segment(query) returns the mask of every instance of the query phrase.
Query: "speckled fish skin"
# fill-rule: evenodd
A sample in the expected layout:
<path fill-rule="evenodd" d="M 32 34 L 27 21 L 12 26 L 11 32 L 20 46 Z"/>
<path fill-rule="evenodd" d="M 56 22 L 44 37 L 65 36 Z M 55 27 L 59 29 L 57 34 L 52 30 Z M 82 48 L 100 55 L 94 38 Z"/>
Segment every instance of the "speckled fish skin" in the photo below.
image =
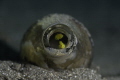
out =
<path fill-rule="evenodd" d="M 37 65 L 43 68 L 50 69 L 67 69 L 83 67 L 89 67 L 91 63 L 92 57 L 92 50 L 93 42 L 91 38 L 91 36 L 87 29 L 85 28 L 83 24 L 78 21 L 74 18 L 68 15 L 62 14 L 53 14 L 49 15 L 40 20 L 39 20 L 35 23 L 28 29 L 23 37 L 23 39 L 21 45 L 21 55 L 22 59 L 23 59 L 36 64 Z M 58 32 L 60 33 L 64 33 L 67 38 L 66 43 L 66 47 L 62 49 L 60 49 L 52 46 L 58 44 L 56 43 L 55 43 L 54 39 L 50 39 L 52 38 L 50 37 L 54 34 Z M 54 41 L 52 42 L 50 44 L 50 40 L 53 40 Z"/>

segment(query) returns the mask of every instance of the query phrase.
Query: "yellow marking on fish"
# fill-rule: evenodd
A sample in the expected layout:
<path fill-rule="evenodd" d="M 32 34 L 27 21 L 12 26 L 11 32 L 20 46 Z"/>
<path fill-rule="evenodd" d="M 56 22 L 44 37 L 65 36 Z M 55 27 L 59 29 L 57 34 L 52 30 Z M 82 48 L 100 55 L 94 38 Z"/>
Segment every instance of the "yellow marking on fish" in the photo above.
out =
<path fill-rule="evenodd" d="M 58 40 L 63 38 L 63 34 L 58 34 L 55 36 L 55 40 Z"/>
<path fill-rule="evenodd" d="M 65 44 L 61 41 L 59 41 L 59 48 L 65 48 Z"/>

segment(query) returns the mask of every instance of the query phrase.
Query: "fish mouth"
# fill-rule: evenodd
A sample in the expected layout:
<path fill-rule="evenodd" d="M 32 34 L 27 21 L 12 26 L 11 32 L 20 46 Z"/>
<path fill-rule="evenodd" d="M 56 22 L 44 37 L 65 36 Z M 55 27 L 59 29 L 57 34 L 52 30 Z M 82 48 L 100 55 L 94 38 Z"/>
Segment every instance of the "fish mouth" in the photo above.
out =
<path fill-rule="evenodd" d="M 46 51 L 46 53 L 51 55 L 55 57 L 56 56 L 61 56 L 70 54 L 74 49 L 74 47 L 75 47 L 77 43 L 77 39 L 73 32 L 67 25 L 61 24 L 57 24 L 53 25 L 49 27 L 44 31 L 43 36 L 43 42 L 44 48 Z"/>

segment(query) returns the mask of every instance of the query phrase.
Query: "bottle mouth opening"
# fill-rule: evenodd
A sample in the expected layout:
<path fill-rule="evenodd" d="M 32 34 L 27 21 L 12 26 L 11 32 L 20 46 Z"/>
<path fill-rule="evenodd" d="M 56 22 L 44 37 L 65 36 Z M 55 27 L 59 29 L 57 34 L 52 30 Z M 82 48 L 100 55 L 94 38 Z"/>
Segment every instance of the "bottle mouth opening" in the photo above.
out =
<path fill-rule="evenodd" d="M 70 54 L 74 49 L 77 43 L 77 41 L 76 37 L 73 32 L 67 25 L 61 24 L 57 24 L 53 25 L 49 27 L 44 31 L 43 36 L 43 40 L 42 38 L 44 49 L 46 50 L 46 54 L 49 54 L 55 56 L 62 56 L 68 54 Z"/>

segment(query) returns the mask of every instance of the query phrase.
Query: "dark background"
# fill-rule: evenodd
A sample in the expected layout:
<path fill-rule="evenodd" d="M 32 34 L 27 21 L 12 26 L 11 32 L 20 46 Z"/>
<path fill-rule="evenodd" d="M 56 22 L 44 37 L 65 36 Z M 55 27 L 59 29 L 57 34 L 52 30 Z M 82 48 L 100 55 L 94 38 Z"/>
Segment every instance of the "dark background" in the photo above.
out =
<path fill-rule="evenodd" d="M 19 51 L 19 48 L 20 42 L 24 33 L 28 28 L 29 26 L 39 19 L 40 19 L 44 16 L 54 13 L 61 13 L 68 14 L 72 16 L 80 21 L 87 27 L 91 34 L 93 38 L 95 44 L 94 49 L 94 55 L 93 64 L 96 65 L 100 66 L 100 70 L 101 74 L 106 75 L 115 75 L 120 74 L 120 28 L 120 4 L 119 0 L 58 0 L 60 1 L 56 0 L 0 0 L 0 38 L 4 41 L 6 41 L 9 46 L 14 49 Z M 1 51 L 3 50 L 2 44 L 3 46 L 3 42 L 0 43 Z M 9 49 L 5 48 L 4 51 L 8 50 Z M 13 57 L 14 55 L 12 54 L 8 54 L 11 55 Z M 6 54 L 5 52 L 4 56 Z"/>

